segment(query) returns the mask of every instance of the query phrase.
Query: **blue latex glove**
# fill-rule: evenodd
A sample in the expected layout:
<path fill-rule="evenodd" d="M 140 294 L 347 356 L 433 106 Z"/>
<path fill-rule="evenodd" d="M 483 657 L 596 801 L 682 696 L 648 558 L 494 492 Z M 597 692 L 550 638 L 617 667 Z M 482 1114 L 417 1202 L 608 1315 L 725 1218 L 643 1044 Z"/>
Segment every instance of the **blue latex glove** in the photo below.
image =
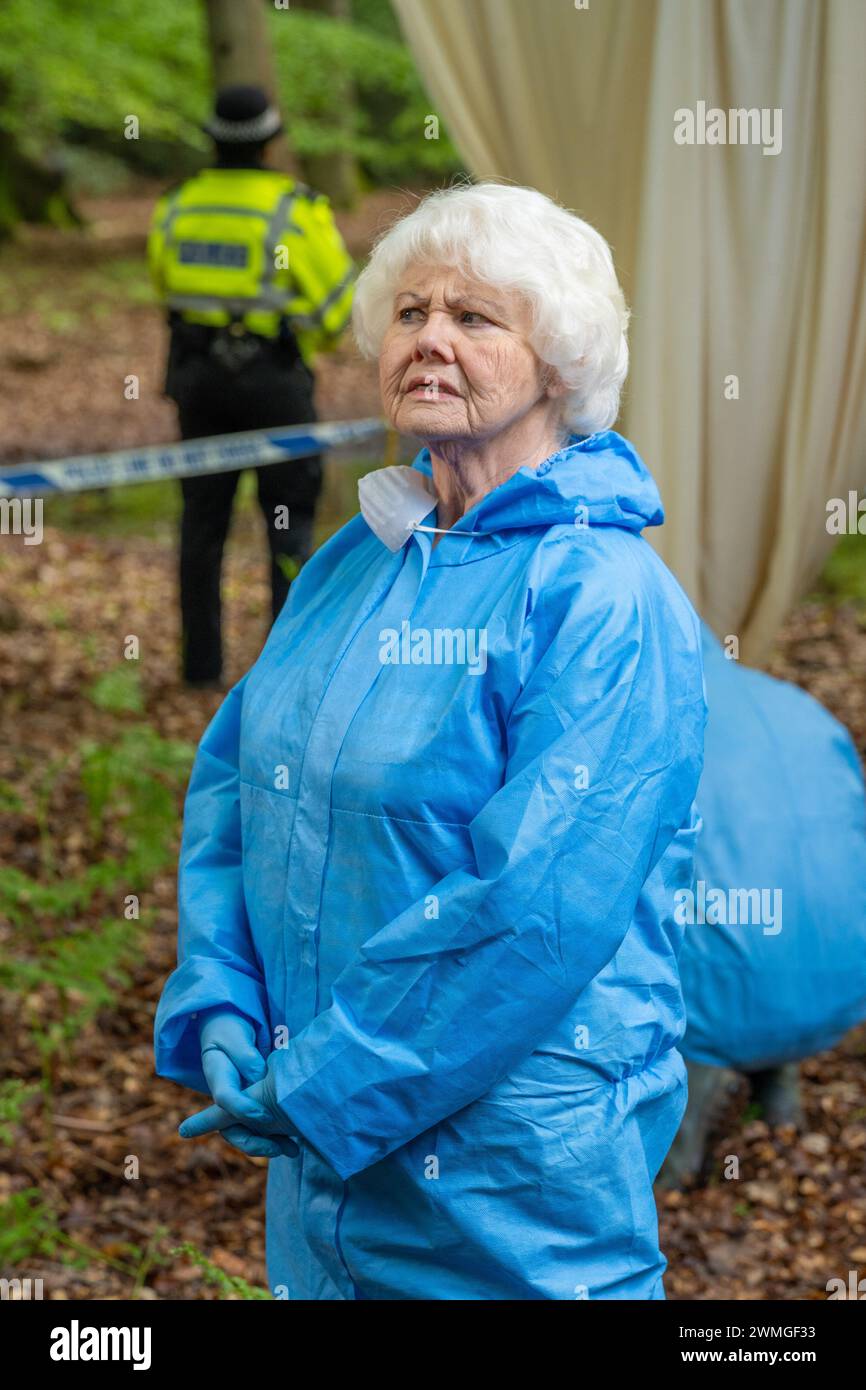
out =
<path fill-rule="evenodd" d="M 231 1010 L 209 1010 L 199 1028 L 202 1070 L 211 1095 L 217 1103 L 222 1104 L 224 1097 L 240 1090 L 242 1078 L 251 1083 L 262 1079 L 267 1071 L 266 1060 L 257 1048 L 255 1028 L 247 1018 Z"/>
<path fill-rule="evenodd" d="M 208 1088 L 217 1105 L 213 1109 L 232 1105 L 243 1098 L 245 1083 L 261 1081 L 267 1073 L 267 1064 L 256 1044 L 255 1028 L 247 1018 L 231 1010 L 213 1009 L 205 1014 L 199 1030 L 202 1068 Z M 230 1124 L 220 1129 L 224 1138 L 245 1153 L 257 1156 L 276 1157 L 285 1151 L 274 1141 L 241 1125 Z"/>
<path fill-rule="evenodd" d="M 244 1152 L 272 1158 L 281 1155 L 293 1157 L 299 1153 L 298 1145 L 290 1136 L 294 1133 L 289 1120 L 276 1104 L 273 1073 L 268 1069 L 264 1078 L 245 1090 L 222 1088 L 222 1104 L 214 1105 L 187 1118 L 178 1129 L 182 1138 L 196 1138 L 217 1132 Z"/>

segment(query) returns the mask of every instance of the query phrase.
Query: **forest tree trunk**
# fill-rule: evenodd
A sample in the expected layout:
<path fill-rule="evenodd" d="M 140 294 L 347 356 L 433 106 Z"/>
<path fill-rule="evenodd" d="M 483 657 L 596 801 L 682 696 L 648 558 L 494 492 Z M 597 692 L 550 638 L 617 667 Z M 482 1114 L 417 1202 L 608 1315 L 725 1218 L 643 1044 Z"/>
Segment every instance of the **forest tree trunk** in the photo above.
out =
<path fill-rule="evenodd" d="M 357 199 L 359 191 L 359 175 L 356 158 L 348 150 L 348 137 L 355 100 L 354 87 L 350 76 L 335 69 L 329 76 L 330 85 L 337 95 L 339 109 L 343 112 L 347 138 L 345 147 L 328 154 L 306 156 L 303 161 L 306 179 L 317 190 L 327 195 L 334 205 L 343 208 L 351 207 Z M 319 14 L 347 23 L 350 18 L 350 0 L 295 0 L 295 7 Z"/>
<path fill-rule="evenodd" d="M 214 89 L 233 84 L 254 84 L 263 88 L 274 105 L 280 107 L 279 95 L 264 6 L 260 0 L 204 0 L 205 5 Z M 298 166 L 285 135 L 279 135 L 269 143 L 268 162 L 273 167 L 297 176 Z"/>
<path fill-rule="evenodd" d="M 48 159 L 41 160 L 24 153 L 8 132 L 0 131 L 0 240 L 8 238 L 20 222 L 48 224 L 60 227 L 80 226 L 81 220 L 68 200 L 64 187 L 64 175 L 61 167 L 53 165 Z"/>

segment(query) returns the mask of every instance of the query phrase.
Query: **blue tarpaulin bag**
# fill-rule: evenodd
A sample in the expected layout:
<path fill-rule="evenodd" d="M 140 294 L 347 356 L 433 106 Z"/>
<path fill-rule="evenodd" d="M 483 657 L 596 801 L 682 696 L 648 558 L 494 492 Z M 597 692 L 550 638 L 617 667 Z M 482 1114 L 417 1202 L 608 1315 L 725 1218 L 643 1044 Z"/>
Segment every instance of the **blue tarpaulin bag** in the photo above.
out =
<path fill-rule="evenodd" d="M 745 1070 L 777 1066 L 835 1045 L 846 1032 L 866 1017 L 866 795 L 857 751 L 846 729 L 802 689 L 730 661 L 715 636 L 701 627 L 708 708 L 704 768 L 696 801 L 704 824 L 697 841 L 693 898 L 682 897 L 678 911 L 686 927 L 680 962 L 688 1022 L 682 1050 L 688 1060 Z"/>

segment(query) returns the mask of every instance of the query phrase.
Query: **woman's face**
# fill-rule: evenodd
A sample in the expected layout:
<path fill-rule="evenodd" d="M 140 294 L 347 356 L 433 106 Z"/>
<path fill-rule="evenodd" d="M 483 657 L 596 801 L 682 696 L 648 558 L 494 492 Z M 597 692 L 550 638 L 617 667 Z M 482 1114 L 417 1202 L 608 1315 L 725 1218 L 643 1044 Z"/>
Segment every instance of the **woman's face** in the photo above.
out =
<path fill-rule="evenodd" d="M 508 427 L 543 400 L 547 405 L 549 375 L 529 344 L 530 310 L 525 298 L 515 291 L 504 291 L 469 279 L 453 268 L 417 262 L 407 268 L 398 285 L 379 360 L 380 387 L 384 409 L 395 429 L 429 441 L 489 437 Z"/>

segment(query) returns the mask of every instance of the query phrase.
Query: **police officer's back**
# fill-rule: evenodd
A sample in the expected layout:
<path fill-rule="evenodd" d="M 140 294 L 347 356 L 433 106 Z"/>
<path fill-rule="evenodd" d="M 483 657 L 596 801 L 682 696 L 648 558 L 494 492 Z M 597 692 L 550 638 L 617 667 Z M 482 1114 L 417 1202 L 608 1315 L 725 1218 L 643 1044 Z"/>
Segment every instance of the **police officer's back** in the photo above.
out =
<path fill-rule="evenodd" d="M 334 345 L 348 322 L 351 307 L 353 268 L 325 198 L 263 163 L 264 145 L 281 129 L 279 115 L 259 88 L 234 86 L 219 93 L 213 119 L 204 127 L 216 141 L 217 163 L 165 195 L 156 207 L 147 248 L 152 275 L 169 312 L 171 331 L 166 391 L 177 403 L 182 436 L 188 438 L 314 421 L 312 370 L 316 352 Z M 239 472 L 198 475 L 181 481 L 184 499 L 180 566 L 184 677 L 193 685 L 218 684 L 222 667 L 220 581 L 221 562 Z M 257 468 L 259 500 L 267 523 L 271 557 L 273 616 L 279 611 L 288 589 L 288 574 L 310 554 L 315 506 L 322 483 L 319 456 Z"/>

